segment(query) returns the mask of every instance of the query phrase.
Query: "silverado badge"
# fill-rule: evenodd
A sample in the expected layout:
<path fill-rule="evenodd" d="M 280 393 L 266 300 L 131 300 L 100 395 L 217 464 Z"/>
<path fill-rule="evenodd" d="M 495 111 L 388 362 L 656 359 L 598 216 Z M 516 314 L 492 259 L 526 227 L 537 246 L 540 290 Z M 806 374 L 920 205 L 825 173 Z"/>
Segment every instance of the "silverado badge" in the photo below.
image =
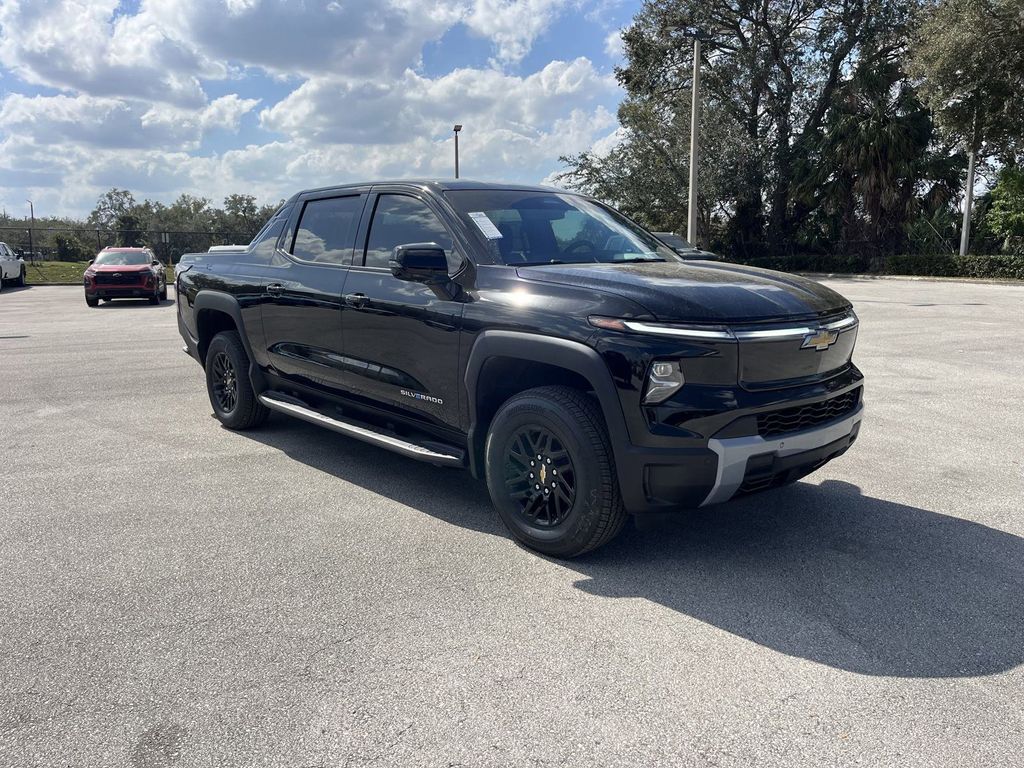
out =
<path fill-rule="evenodd" d="M 819 330 L 804 337 L 803 341 L 801 345 L 801 349 L 807 349 L 812 348 L 818 351 L 824 351 L 837 341 L 839 335 L 839 331 L 832 331 L 824 329 Z"/>

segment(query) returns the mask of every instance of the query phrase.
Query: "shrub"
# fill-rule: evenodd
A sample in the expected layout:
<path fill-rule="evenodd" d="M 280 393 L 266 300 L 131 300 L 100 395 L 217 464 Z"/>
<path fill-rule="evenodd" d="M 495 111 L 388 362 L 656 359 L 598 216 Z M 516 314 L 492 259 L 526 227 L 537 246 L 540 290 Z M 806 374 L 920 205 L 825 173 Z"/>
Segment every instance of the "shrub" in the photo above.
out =
<path fill-rule="evenodd" d="M 79 262 L 89 260 L 95 253 L 77 238 L 73 236 L 69 236 L 62 234 L 57 234 L 54 238 L 56 246 L 56 254 L 59 261 Z"/>
<path fill-rule="evenodd" d="M 1013 253 L 972 255 L 962 256 L 951 254 L 901 254 L 883 258 L 858 255 L 798 255 L 752 259 L 746 262 L 750 265 L 791 272 L 816 272 L 850 274 L 872 274 L 980 278 L 1011 279 L 1024 280 L 1024 252 Z"/>

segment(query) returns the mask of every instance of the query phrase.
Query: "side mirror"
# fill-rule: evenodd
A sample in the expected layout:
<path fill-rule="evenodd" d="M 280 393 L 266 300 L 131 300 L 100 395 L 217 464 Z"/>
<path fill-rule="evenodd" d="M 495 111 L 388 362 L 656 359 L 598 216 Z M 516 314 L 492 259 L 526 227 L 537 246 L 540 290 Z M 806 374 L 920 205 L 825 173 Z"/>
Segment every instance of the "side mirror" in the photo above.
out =
<path fill-rule="evenodd" d="M 151 266 L 157 267 L 161 265 L 160 261 L 156 259 L 155 259 L 151 262 Z"/>
<path fill-rule="evenodd" d="M 448 264 L 444 249 L 434 243 L 417 243 L 396 246 L 389 261 L 389 266 L 393 276 L 401 280 L 431 284 L 444 283 L 448 281 Z"/>
<path fill-rule="evenodd" d="M 90 259 L 88 262 L 88 265 L 92 265 L 94 261 L 94 259 Z"/>

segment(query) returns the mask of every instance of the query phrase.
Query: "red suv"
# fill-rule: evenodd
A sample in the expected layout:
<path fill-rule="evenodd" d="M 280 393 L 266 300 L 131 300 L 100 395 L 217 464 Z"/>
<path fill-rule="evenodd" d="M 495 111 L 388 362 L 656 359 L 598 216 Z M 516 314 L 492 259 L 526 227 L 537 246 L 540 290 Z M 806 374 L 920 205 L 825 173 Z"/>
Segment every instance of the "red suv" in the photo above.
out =
<path fill-rule="evenodd" d="M 85 302 L 91 307 L 97 306 L 100 300 L 110 301 L 115 298 L 148 298 L 152 305 L 167 299 L 167 288 L 164 267 L 149 248 L 105 248 L 90 262 L 84 274 Z"/>

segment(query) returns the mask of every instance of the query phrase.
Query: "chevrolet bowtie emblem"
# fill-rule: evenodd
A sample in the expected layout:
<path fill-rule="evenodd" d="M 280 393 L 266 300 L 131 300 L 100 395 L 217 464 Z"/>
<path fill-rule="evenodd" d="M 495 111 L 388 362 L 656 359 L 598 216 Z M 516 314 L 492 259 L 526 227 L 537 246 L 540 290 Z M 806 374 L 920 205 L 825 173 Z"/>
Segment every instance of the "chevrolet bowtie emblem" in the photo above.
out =
<path fill-rule="evenodd" d="M 800 349 L 808 349 L 812 348 L 818 351 L 822 351 L 827 349 L 838 340 L 839 331 L 833 331 L 822 329 L 805 336 Z"/>
<path fill-rule="evenodd" d="M 542 484 L 546 483 L 546 475 L 547 477 L 546 467 L 542 465 L 540 471 L 540 480 Z"/>

